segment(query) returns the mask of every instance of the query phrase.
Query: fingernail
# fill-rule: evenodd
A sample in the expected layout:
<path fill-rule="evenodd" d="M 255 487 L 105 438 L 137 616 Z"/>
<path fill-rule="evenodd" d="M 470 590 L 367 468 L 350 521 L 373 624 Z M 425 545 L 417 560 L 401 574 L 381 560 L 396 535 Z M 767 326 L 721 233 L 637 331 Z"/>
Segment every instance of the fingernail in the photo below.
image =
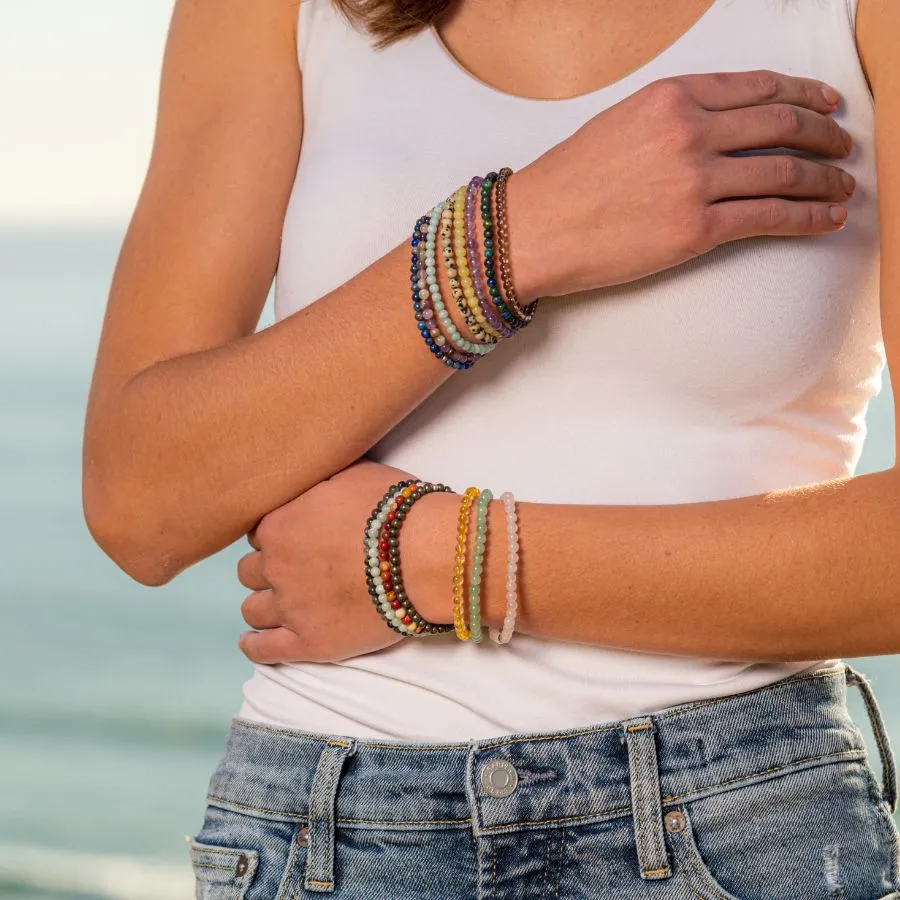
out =
<path fill-rule="evenodd" d="M 841 180 L 845 190 L 848 194 L 852 194 L 854 192 L 856 184 L 855 179 L 848 173 L 842 170 L 841 175 Z"/>
<path fill-rule="evenodd" d="M 837 106 L 840 100 L 840 95 L 836 90 L 828 85 L 822 84 L 821 91 L 823 96 L 827 104 L 831 106 Z"/>
<path fill-rule="evenodd" d="M 852 138 L 849 133 L 842 129 L 844 141 L 845 148 L 848 155 L 852 150 L 853 146 L 853 142 Z"/>
<path fill-rule="evenodd" d="M 847 218 L 847 210 L 840 206 L 831 206 L 829 210 L 830 218 L 835 225 L 843 225 Z"/>

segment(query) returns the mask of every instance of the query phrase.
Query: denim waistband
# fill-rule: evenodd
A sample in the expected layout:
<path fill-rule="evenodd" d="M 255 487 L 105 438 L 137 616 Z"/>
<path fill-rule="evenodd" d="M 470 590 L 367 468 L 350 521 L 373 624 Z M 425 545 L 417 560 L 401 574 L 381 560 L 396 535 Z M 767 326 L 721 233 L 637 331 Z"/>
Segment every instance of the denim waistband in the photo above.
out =
<path fill-rule="evenodd" d="M 479 834 L 601 821 L 622 816 L 659 814 L 652 808 L 680 803 L 790 771 L 866 755 L 862 734 L 847 712 L 847 686 L 854 683 L 862 689 L 884 767 L 885 795 L 895 805 L 894 762 L 880 713 L 865 678 L 843 662 L 826 670 L 794 677 L 745 693 L 672 707 L 650 715 L 551 734 L 514 735 L 454 744 L 417 744 L 307 733 L 236 719 L 229 734 L 225 754 L 210 783 L 209 801 L 212 805 L 270 819 L 299 822 L 317 820 L 316 804 L 329 808 L 330 826 L 389 829 L 472 828 Z M 654 790 L 641 793 L 642 772 L 651 774 Z"/>

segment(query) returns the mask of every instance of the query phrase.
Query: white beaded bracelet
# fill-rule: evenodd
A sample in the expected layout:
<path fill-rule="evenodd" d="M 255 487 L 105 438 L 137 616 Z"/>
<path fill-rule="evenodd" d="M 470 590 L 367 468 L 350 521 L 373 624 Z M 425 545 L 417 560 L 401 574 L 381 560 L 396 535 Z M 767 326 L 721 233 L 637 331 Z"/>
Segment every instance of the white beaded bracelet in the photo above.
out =
<path fill-rule="evenodd" d="M 490 637 L 496 644 L 507 644 L 511 639 L 515 628 L 518 603 L 517 578 L 519 554 L 518 523 L 514 495 L 507 491 L 502 494 L 500 498 L 504 505 L 506 516 L 507 553 L 506 608 L 505 618 L 501 630 L 490 628 Z"/>

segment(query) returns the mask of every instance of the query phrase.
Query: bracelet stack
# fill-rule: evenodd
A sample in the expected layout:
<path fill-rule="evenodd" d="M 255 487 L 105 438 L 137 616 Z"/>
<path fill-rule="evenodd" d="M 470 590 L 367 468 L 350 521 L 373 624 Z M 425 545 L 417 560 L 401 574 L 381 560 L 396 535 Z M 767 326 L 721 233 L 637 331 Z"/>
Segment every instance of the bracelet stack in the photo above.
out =
<path fill-rule="evenodd" d="M 410 278 L 414 313 L 418 328 L 428 348 L 439 361 L 454 369 L 469 369 L 502 341 L 510 338 L 531 322 L 539 300 L 535 300 L 523 309 L 519 304 L 512 277 L 510 254 L 510 238 L 506 210 L 506 186 L 512 170 L 504 167 L 499 173 L 490 172 L 483 178 L 476 176 L 418 220 L 412 234 Z M 452 298 L 472 335 L 470 339 L 461 334 L 448 309 L 441 291 L 439 273 L 442 260 Z M 480 243 L 476 220 L 476 203 L 480 208 L 482 226 Z"/>
<path fill-rule="evenodd" d="M 392 485 L 368 518 L 364 535 L 365 573 L 369 594 L 378 613 L 390 628 L 405 637 L 454 632 L 460 640 L 481 643 L 484 638 L 481 609 L 481 592 L 489 529 L 488 512 L 493 495 L 489 489 L 468 488 L 461 497 L 452 585 L 452 624 L 435 624 L 422 618 L 406 593 L 403 583 L 399 547 L 400 530 L 413 503 L 430 493 L 451 491 L 446 485 L 407 479 Z M 518 605 L 518 564 L 519 558 L 518 521 L 513 493 L 505 492 L 501 497 L 505 512 L 507 556 L 505 617 L 501 629 L 490 629 L 490 639 L 499 644 L 507 644 L 511 639 L 515 628 Z M 475 521 L 471 556 L 469 552 L 470 517 L 474 505 Z M 468 592 L 466 564 L 470 557 L 471 563 L 468 572 Z"/>
<path fill-rule="evenodd" d="M 445 633 L 453 630 L 452 626 L 429 623 L 420 616 L 406 594 L 403 586 L 399 552 L 399 532 L 409 510 L 416 501 L 431 492 L 450 490 L 447 486 L 414 480 L 399 482 L 391 487 L 367 520 L 364 540 L 366 580 L 370 595 L 377 610 L 388 626 L 404 636 Z"/>

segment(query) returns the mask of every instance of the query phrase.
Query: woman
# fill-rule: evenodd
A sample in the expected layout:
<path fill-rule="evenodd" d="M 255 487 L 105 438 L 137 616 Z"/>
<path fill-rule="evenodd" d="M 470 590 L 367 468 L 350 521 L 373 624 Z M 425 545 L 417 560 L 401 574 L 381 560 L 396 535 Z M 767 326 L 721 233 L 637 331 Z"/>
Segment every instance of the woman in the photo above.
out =
<path fill-rule="evenodd" d="M 120 257 L 102 336 L 85 433 L 85 512 L 97 541 L 132 578 L 157 585 L 247 533 L 253 548 L 239 563 L 249 632 L 240 645 L 257 666 L 212 785 L 205 824 L 190 846 L 200 898 L 286 899 L 322 892 L 348 898 L 886 898 L 900 891 L 893 757 L 869 686 L 838 657 L 900 652 L 898 470 L 853 478 L 868 400 L 878 389 L 885 359 L 900 359 L 900 257 L 878 253 L 900 230 L 900 67 L 893 52 L 900 11 L 887 0 L 679 0 L 675 2 L 393 2 L 177 2 L 164 66 L 159 123 L 149 173 Z M 846 708 L 847 684 L 861 686 L 878 738 L 883 772 L 875 772 Z M 436 635 L 400 636 L 422 625 L 471 637 L 480 611 L 486 628 L 515 627 L 506 646 Z M 508 164 L 515 174 L 470 183 L 486 202 L 484 223 L 463 215 L 469 179 Z M 408 479 L 455 487 L 413 495 L 399 521 L 386 513 Z M 278 324 L 253 334 L 276 265 Z M 519 506 L 482 495 L 467 513 L 459 497 L 468 485 L 515 493 Z M 495 224 L 502 270 L 476 292 L 480 260 L 491 266 Z M 468 522 L 487 539 L 480 565 L 477 541 L 457 531 Z"/>

